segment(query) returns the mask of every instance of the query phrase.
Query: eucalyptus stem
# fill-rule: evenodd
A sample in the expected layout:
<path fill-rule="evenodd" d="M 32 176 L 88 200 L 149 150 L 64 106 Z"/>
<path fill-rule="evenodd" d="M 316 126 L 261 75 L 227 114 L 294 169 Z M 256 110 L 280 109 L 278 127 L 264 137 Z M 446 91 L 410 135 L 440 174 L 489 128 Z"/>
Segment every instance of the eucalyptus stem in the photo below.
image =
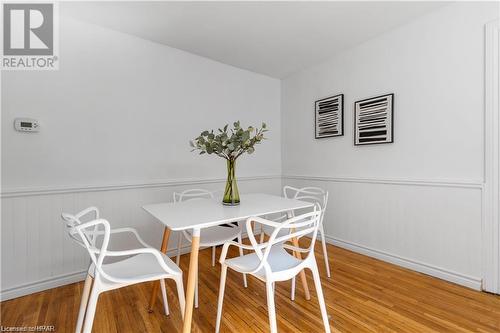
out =
<path fill-rule="evenodd" d="M 233 124 L 233 128 L 228 129 L 228 125 L 224 125 L 223 129 L 218 129 L 217 135 L 214 130 L 209 131 L 207 130 L 203 131 L 199 136 L 190 142 L 193 151 L 199 151 L 199 154 L 214 154 L 227 160 L 235 160 L 245 153 L 252 154 L 255 150 L 255 145 L 260 143 L 264 139 L 264 133 L 268 131 L 265 123 L 262 123 L 261 128 L 255 128 L 251 126 L 245 129 L 241 128 L 239 120 Z"/>
<path fill-rule="evenodd" d="M 235 164 L 237 159 L 245 153 L 252 154 L 255 150 L 255 145 L 259 144 L 265 139 L 264 135 L 268 130 L 266 124 L 262 123 L 261 129 L 250 126 L 245 129 L 242 128 L 239 121 L 233 123 L 233 128 L 229 129 L 227 124 L 215 134 L 213 130 L 205 130 L 200 135 L 190 142 L 193 151 L 199 151 L 199 155 L 206 154 L 214 154 L 226 160 L 228 174 L 223 202 L 224 204 L 233 205 L 239 204 L 240 200 L 235 175 Z"/>

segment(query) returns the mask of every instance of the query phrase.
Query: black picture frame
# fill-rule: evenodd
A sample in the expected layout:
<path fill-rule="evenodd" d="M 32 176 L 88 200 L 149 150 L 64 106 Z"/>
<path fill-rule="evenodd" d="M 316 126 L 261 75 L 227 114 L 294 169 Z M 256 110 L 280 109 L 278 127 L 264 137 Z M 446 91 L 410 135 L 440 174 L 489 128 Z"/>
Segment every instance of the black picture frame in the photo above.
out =
<path fill-rule="evenodd" d="M 355 101 L 354 104 L 354 145 L 358 146 L 393 143 L 394 141 L 394 93 L 390 93 Z M 369 117 L 372 119 L 359 119 L 363 107 L 368 108 L 365 111 L 365 117 Z M 369 122 L 361 126 L 365 128 L 360 129 L 360 121 L 367 121 Z M 377 107 L 378 102 L 380 110 L 369 110 L 369 108 Z M 387 101 L 387 107 L 383 110 L 383 103 Z M 379 111 L 385 111 L 385 115 L 382 113 Z"/>
<path fill-rule="evenodd" d="M 319 139 L 331 137 L 344 136 L 344 94 L 338 94 L 331 96 L 327 97 L 314 101 L 314 111 L 315 117 L 314 123 L 315 139 Z M 334 118 L 336 114 L 337 120 L 333 125 L 333 129 L 321 132 L 320 127 L 321 124 L 319 123 L 321 120 L 319 116 L 320 110 L 321 112 L 322 102 L 324 108 L 323 113 L 328 113 L 334 116 Z M 334 107 L 332 110 L 324 110 L 333 107 Z M 336 105 L 338 109 L 335 109 Z"/>

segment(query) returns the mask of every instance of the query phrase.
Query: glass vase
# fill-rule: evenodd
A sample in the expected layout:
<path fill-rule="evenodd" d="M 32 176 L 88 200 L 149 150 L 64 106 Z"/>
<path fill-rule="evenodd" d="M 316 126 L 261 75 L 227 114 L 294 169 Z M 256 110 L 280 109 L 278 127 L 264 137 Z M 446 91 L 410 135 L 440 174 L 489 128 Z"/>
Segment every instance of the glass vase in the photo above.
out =
<path fill-rule="evenodd" d="M 231 206 L 240 204 L 240 199 L 236 180 L 235 173 L 235 160 L 227 160 L 227 180 L 225 189 L 224 193 L 223 202 L 224 205 L 229 205 Z"/>

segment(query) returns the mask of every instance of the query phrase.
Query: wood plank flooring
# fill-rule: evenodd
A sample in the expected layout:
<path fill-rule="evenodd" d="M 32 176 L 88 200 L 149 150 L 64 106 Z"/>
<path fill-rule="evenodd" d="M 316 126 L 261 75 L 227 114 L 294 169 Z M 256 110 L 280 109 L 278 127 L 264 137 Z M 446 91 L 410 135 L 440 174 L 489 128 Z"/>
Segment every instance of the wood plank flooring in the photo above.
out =
<path fill-rule="evenodd" d="M 500 296 L 479 292 L 405 269 L 333 246 L 328 247 L 333 278 L 326 278 L 319 243 L 316 252 L 333 333 L 335 332 L 500 332 Z M 100 296 L 93 332 L 119 333 L 134 332 L 179 332 L 182 327 L 181 316 L 176 295 L 175 284 L 169 281 L 167 289 L 171 315 L 167 317 L 163 314 L 161 298 L 158 294 L 154 313 L 148 313 L 147 309 L 152 283 L 147 283 L 108 292 Z M 1 326 L 21 326 L 54 325 L 57 332 L 73 332 L 83 286 L 83 282 L 52 289 L 1 303 Z M 229 269 L 221 332 L 268 332 L 267 307 L 264 284 L 250 277 L 248 289 L 243 288 L 241 276 Z M 277 283 L 276 300 L 278 327 L 279 332 L 323 332 L 316 295 L 310 273 L 307 273 L 312 299 L 305 301 L 301 284 L 297 282 L 297 293 L 295 302 L 290 301 L 290 282 Z M 210 267 L 210 248 L 200 252 L 200 304 L 193 317 L 193 332 L 214 332 L 220 266 Z M 183 255 L 181 262 L 182 271 L 187 272 L 188 255 Z"/>

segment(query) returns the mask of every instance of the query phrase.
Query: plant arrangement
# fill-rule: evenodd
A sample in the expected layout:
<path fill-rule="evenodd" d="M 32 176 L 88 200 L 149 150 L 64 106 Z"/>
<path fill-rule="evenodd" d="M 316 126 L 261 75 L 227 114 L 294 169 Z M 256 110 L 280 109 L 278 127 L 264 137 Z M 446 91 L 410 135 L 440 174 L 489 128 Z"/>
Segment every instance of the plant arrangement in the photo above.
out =
<path fill-rule="evenodd" d="M 245 129 L 241 126 L 239 121 L 233 122 L 233 128 L 228 128 L 227 123 L 223 128 L 219 128 L 216 134 L 214 130 L 209 131 L 205 130 L 196 138 L 190 142 L 193 151 L 199 151 L 199 155 L 206 154 L 214 154 L 222 158 L 226 159 L 227 169 L 227 180 L 223 200 L 223 204 L 228 205 L 238 205 L 240 201 L 235 174 L 235 163 L 237 158 L 246 153 L 251 154 L 255 151 L 255 146 L 265 140 L 264 133 L 268 131 L 266 124 L 262 123 L 261 129 L 250 126 Z"/>

